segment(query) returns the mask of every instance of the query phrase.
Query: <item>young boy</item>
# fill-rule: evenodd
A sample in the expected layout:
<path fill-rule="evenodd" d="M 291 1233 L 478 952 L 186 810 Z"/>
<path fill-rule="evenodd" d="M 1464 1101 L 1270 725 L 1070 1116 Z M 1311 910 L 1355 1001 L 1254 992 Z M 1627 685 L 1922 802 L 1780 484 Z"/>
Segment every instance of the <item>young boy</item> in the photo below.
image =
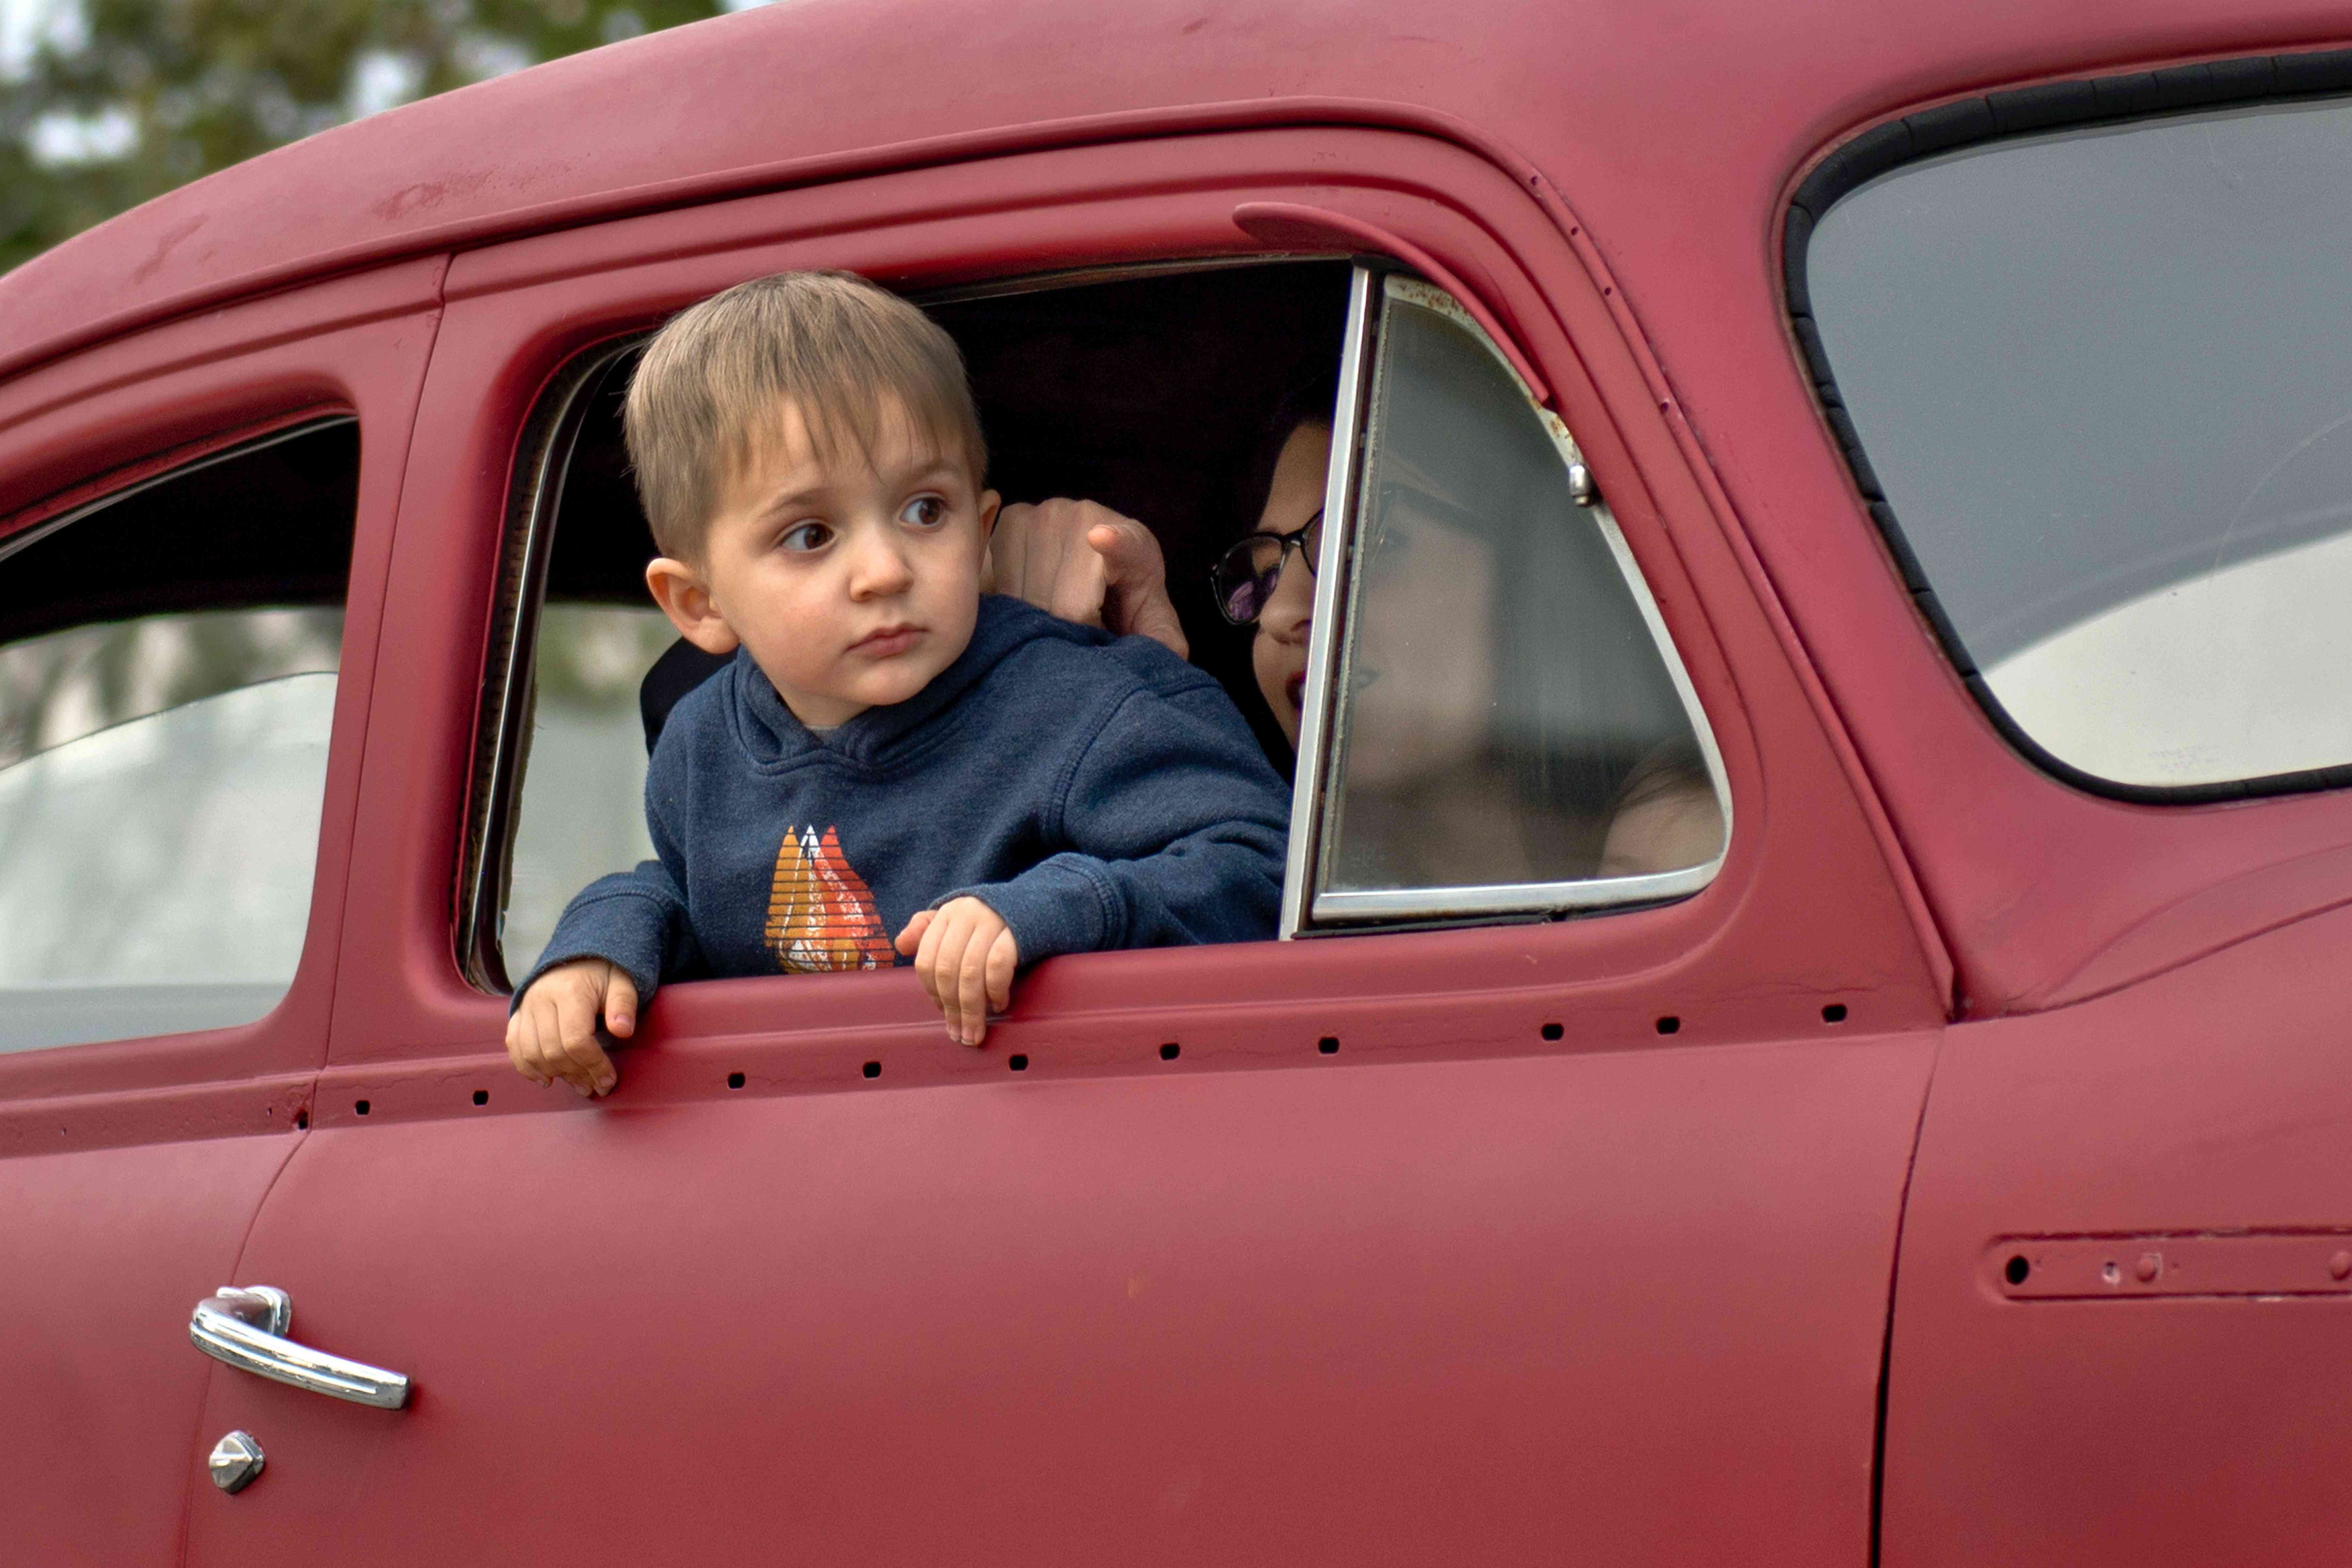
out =
<path fill-rule="evenodd" d="M 660 555 L 646 570 L 652 595 L 687 640 L 734 661 L 677 704 L 651 759 L 646 805 L 657 859 L 596 881 L 572 901 L 516 1002 L 507 1037 L 511 1059 L 526 1077 L 601 1095 L 616 1080 L 594 1026 L 625 1038 L 659 983 L 679 977 L 876 968 L 909 957 L 953 1038 L 978 1046 L 1020 966 L 1065 952 L 1272 936 L 1285 860 L 1288 795 L 1219 685 L 1154 642 L 1080 627 L 979 587 L 999 497 L 982 489 L 985 452 L 957 347 L 915 307 L 848 274 L 796 273 L 747 282 L 682 312 L 651 341 L 626 398 L 625 439 Z"/>

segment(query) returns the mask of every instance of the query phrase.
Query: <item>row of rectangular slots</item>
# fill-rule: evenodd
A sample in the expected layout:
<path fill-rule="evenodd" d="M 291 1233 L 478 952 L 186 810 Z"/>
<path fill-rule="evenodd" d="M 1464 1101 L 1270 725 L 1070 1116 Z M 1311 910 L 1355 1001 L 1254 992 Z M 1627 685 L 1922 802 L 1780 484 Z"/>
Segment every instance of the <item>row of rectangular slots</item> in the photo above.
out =
<path fill-rule="evenodd" d="M 1849 1011 L 1843 1003 L 1824 1005 L 1820 1015 L 1825 1024 L 1834 1025 L 1845 1022 Z M 1681 1018 L 1669 1014 L 1655 1019 L 1655 1031 L 1661 1035 L 1675 1035 L 1681 1028 Z M 1556 1043 L 1564 1037 L 1564 1025 L 1549 1021 L 1540 1026 L 1541 1039 Z M 1008 1069 L 1016 1072 L 1027 1071 L 1030 1059 L 1025 1053 L 1013 1053 L 1005 1059 Z M 1337 1055 L 1339 1049 L 1339 1039 L 1328 1036 L 1318 1038 L 1317 1051 L 1324 1056 Z M 1181 1044 L 1171 1041 L 1158 1047 L 1162 1061 L 1174 1061 L 1181 1057 Z M 862 1076 L 869 1080 L 880 1078 L 882 1069 L 880 1060 L 868 1060 L 862 1065 Z M 730 1089 L 742 1089 L 747 1084 L 746 1073 L 739 1070 L 729 1073 L 726 1083 Z M 489 1098 L 488 1089 L 474 1089 L 471 1098 L 475 1106 L 486 1106 Z M 363 1098 L 353 1102 L 355 1113 L 363 1117 L 371 1113 L 371 1102 Z M 307 1126 L 307 1115 L 302 1116 L 300 1125 Z"/>
<path fill-rule="evenodd" d="M 1821 1013 L 1824 1024 L 1834 1025 L 1845 1022 L 1849 1011 L 1843 1003 L 1824 1005 Z M 1682 1024 L 1678 1016 L 1667 1015 L 1655 1019 L 1656 1033 L 1671 1036 L 1679 1032 Z M 1564 1038 L 1564 1025 L 1549 1021 L 1541 1026 L 1539 1034 L 1546 1042 L 1557 1042 Z M 1031 1061 L 1025 1053 L 1013 1053 L 1005 1060 L 1009 1071 L 1026 1072 Z M 1158 1049 L 1162 1061 L 1174 1061 L 1180 1058 L 1181 1047 L 1178 1042 L 1164 1042 Z M 1339 1049 L 1339 1039 L 1327 1036 L 1318 1039 L 1318 1054 L 1336 1055 Z M 882 1069 L 880 1060 L 868 1060 L 862 1065 L 862 1075 L 868 1079 L 879 1079 Z M 726 1084 L 732 1090 L 746 1087 L 746 1075 L 740 1070 L 729 1073 Z"/>

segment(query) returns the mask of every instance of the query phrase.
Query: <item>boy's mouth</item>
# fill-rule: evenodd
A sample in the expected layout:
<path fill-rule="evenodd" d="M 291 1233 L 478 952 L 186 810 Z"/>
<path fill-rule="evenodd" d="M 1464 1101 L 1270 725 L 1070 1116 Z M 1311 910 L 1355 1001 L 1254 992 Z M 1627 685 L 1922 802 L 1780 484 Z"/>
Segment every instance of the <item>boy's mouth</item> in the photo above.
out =
<path fill-rule="evenodd" d="M 849 651 L 873 658 L 888 658 L 910 649 L 923 634 L 923 628 L 912 625 L 899 624 L 878 628 L 852 645 Z"/>
<path fill-rule="evenodd" d="M 1303 691 L 1306 677 L 1302 671 L 1292 675 L 1286 681 L 1285 691 L 1288 701 L 1295 710 L 1303 710 Z"/>

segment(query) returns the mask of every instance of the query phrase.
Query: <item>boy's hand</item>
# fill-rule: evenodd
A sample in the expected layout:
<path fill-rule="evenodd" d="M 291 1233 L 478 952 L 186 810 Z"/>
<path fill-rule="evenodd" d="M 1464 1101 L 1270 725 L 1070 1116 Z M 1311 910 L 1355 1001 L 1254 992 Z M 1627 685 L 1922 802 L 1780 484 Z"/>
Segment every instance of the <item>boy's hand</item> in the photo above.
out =
<path fill-rule="evenodd" d="M 990 543 L 987 590 L 1016 596 L 1063 619 L 1157 640 L 1182 658 L 1190 647 L 1167 590 L 1165 561 L 1156 538 L 1144 525 L 1096 502 L 1056 498 L 1038 503 L 1015 503 L 1002 508 Z"/>
<path fill-rule="evenodd" d="M 977 1047 L 984 1040 L 990 1010 L 1001 1012 L 1009 1006 L 1011 986 L 1018 963 L 1017 941 L 1002 917 L 980 899 L 962 896 L 937 910 L 918 912 L 895 940 L 898 952 L 915 956 L 915 969 L 931 1000 L 942 1010 L 950 1038 Z"/>
<path fill-rule="evenodd" d="M 585 959 L 557 965 L 534 981 L 509 1021 L 505 1042 L 514 1067 L 526 1078 L 543 1086 L 561 1079 L 584 1097 L 609 1093 L 616 1081 L 616 1070 L 594 1034 L 600 1014 L 613 1037 L 625 1038 L 633 1035 L 638 998 L 633 983 L 620 967 L 602 959 Z"/>

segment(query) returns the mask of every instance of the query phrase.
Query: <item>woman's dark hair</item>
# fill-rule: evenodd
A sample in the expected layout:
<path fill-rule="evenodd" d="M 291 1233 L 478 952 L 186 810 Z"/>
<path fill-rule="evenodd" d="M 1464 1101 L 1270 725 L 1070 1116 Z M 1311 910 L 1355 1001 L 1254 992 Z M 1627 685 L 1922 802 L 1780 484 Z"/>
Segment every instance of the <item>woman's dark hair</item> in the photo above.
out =
<path fill-rule="evenodd" d="M 1293 433 L 1303 426 L 1328 430 L 1334 422 L 1338 388 L 1337 367 L 1328 367 L 1292 385 L 1284 395 L 1262 426 L 1250 461 L 1244 469 L 1235 508 L 1238 523 L 1230 531 L 1235 538 L 1255 530 L 1271 489 L 1273 477 L 1282 451 Z"/>

